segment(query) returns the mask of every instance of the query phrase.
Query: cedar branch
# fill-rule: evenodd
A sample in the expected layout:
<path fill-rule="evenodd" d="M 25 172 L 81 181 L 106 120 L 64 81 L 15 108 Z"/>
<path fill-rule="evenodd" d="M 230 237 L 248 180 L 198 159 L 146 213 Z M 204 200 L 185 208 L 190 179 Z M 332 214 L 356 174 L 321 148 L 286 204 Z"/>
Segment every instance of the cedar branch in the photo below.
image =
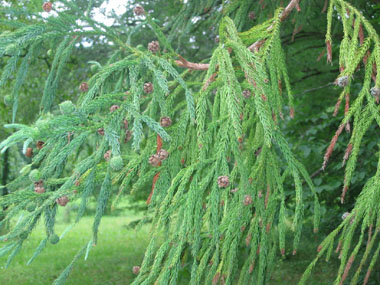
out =
<path fill-rule="evenodd" d="M 181 56 L 179 54 L 179 60 L 175 60 L 175 63 L 180 67 L 186 68 L 194 70 L 206 70 L 209 68 L 209 64 L 196 63 L 190 62 L 185 59 Z M 299 4 L 300 0 L 291 0 L 284 10 L 281 15 L 281 21 L 284 21 L 289 15 L 294 8 L 297 8 L 298 12 L 299 10 Z M 257 52 L 261 46 L 265 43 L 265 40 L 258 40 L 250 46 L 249 45 L 248 49 L 253 52 L 255 51 Z M 272 29 L 271 25 L 268 29 Z"/>

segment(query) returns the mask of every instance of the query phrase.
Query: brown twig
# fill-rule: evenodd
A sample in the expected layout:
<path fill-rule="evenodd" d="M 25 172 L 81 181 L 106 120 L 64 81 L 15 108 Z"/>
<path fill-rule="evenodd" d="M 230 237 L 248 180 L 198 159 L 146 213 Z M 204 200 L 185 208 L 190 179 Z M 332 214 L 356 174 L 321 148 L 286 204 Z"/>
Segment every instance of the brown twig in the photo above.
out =
<path fill-rule="evenodd" d="M 328 4 L 328 0 L 325 0 L 323 8 L 321 12 L 321 13 L 325 13 L 327 9 Z"/>
<path fill-rule="evenodd" d="M 259 40 L 255 42 L 255 43 L 248 47 L 248 51 L 249 50 L 252 52 L 258 52 L 260 48 L 265 42 L 267 40 Z"/>
<path fill-rule="evenodd" d="M 199 70 L 206 70 L 209 68 L 209 64 L 195 63 L 190 62 L 185 59 L 181 56 L 179 55 L 180 60 L 175 60 L 175 62 L 179 67 L 190 68 L 188 69 Z"/>
<path fill-rule="evenodd" d="M 217 74 L 215 71 L 205 83 L 202 88 L 202 91 L 205 91 L 212 82 L 215 81 L 215 76 L 216 78 Z"/>
<path fill-rule="evenodd" d="M 154 192 L 155 186 L 160 174 L 160 172 L 157 172 L 154 177 L 152 183 L 152 187 L 151 192 L 146 202 L 147 205 L 149 205 Z M 162 138 L 157 133 L 157 153 L 161 150 L 162 146 Z M 160 161 L 158 165 L 161 165 L 161 163 Z"/>
<path fill-rule="evenodd" d="M 291 0 L 287 6 L 284 10 L 281 15 L 281 21 L 283 21 L 288 17 L 292 10 L 296 7 L 298 7 L 297 10 L 299 10 L 299 4 L 300 0 Z"/>
<path fill-rule="evenodd" d="M 179 60 L 174 60 L 177 65 L 177 66 L 194 70 L 206 70 L 209 68 L 209 64 L 196 63 L 190 62 L 185 59 L 181 56 L 179 54 Z M 294 8 L 296 8 L 298 12 L 300 11 L 299 4 L 300 0 L 291 0 L 287 6 L 285 8 L 282 13 L 280 17 L 281 21 L 284 21 L 289 15 Z M 254 43 L 250 46 L 247 48 L 252 52 L 257 52 L 260 48 L 265 42 L 266 41 L 264 38 L 263 40 L 259 40 Z M 272 27 L 272 24 L 268 29 L 269 31 Z"/>
<path fill-rule="evenodd" d="M 294 8 L 298 7 L 297 10 L 300 11 L 299 8 L 299 4 L 300 0 L 291 0 L 287 6 L 283 11 L 281 14 L 280 19 L 282 21 L 284 21 L 289 15 Z M 250 46 L 248 48 L 251 52 L 258 51 L 260 47 L 264 44 L 266 40 L 258 40 Z M 274 26 L 272 25 L 268 27 L 267 30 L 269 30 Z"/>

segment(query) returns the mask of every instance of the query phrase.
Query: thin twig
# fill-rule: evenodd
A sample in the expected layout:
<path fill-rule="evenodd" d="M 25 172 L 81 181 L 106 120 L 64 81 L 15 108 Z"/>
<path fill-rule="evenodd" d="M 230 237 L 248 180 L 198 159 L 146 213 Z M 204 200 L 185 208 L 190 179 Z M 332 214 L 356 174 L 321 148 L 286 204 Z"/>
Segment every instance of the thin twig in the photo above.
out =
<path fill-rule="evenodd" d="M 160 175 L 160 172 L 157 172 L 154 177 L 152 183 L 152 187 L 151 192 L 147 199 L 146 204 L 149 205 L 151 201 L 151 199 L 153 195 L 156 183 Z M 161 136 L 157 134 L 157 153 L 161 150 L 162 146 L 162 140 Z M 158 166 L 162 165 L 161 164 L 161 162 L 159 162 Z"/>
<path fill-rule="evenodd" d="M 194 70 L 206 70 L 209 68 L 209 64 L 196 63 L 190 62 L 186 60 L 181 56 L 179 56 L 180 60 L 174 60 L 177 65 L 177 66 Z M 297 8 L 298 12 L 299 10 L 299 4 L 300 0 L 291 0 L 287 6 L 283 11 L 280 17 L 281 21 L 284 21 L 289 15 L 294 8 Z M 262 40 L 259 40 L 254 43 L 250 46 L 249 45 L 248 49 L 253 52 L 255 51 L 257 52 L 261 46 L 265 43 L 266 39 Z M 267 28 L 269 30 L 273 27 L 271 26 Z"/>
<path fill-rule="evenodd" d="M 281 21 L 283 21 L 288 17 L 291 12 L 295 7 L 299 7 L 299 4 L 300 0 L 291 0 L 290 2 L 284 10 L 281 15 Z M 298 8 L 297 9 L 298 11 Z"/>
<path fill-rule="evenodd" d="M 331 82 L 329 83 L 328 83 L 324 85 L 309 89 L 305 90 L 304 92 L 299 94 L 295 94 L 294 96 L 300 96 L 305 94 L 306 93 L 312 92 L 316 90 L 322 89 L 332 85 L 335 85 L 333 84 L 335 83 Z"/>
<path fill-rule="evenodd" d="M 180 58 L 179 60 L 175 60 L 175 63 L 180 67 L 182 67 L 195 70 L 206 70 L 209 68 L 209 64 L 195 63 L 190 62 L 185 59 L 181 56 L 178 57 Z"/>
<path fill-rule="evenodd" d="M 282 21 L 283 21 L 288 17 L 291 12 L 295 7 L 299 7 L 299 1 L 301 0 L 291 0 L 287 6 L 283 11 L 281 14 L 280 19 Z M 251 52 L 258 51 L 260 47 L 264 44 L 266 40 L 258 40 L 250 46 L 248 48 Z M 272 25 L 267 28 L 267 30 L 268 30 L 272 29 L 273 25 Z M 298 11 L 298 8 L 297 9 Z"/>

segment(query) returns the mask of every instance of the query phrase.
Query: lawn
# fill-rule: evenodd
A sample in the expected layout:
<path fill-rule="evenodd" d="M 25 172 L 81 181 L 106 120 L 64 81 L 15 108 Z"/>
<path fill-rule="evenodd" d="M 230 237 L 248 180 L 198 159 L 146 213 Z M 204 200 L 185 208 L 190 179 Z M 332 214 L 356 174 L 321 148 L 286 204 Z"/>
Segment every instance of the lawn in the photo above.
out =
<path fill-rule="evenodd" d="M 99 237 L 97 246 L 93 247 L 86 262 L 83 257 L 78 260 L 66 284 L 129 284 L 134 277 L 132 270 L 133 265 L 139 265 L 143 257 L 144 250 L 149 240 L 149 231 L 147 225 L 136 231 L 124 227 L 131 220 L 124 217 L 119 217 L 105 216 L 102 220 L 99 232 Z M 0 263 L 2 266 L 0 273 L 0 284 L 12 284 L 22 285 L 31 284 L 35 285 L 50 284 L 64 269 L 71 261 L 80 248 L 88 242 L 91 238 L 92 218 L 85 217 L 56 245 L 48 244 L 47 248 L 42 252 L 32 264 L 25 266 L 27 262 L 40 242 L 45 236 L 43 225 L 41 223 L 38 227 L 24 244 L 23 248 L 7 270 L 2 268 L 7 258 L 0 258 Z M 56 231 L 58 235 L 63 232 L 68 225 L 61 221 L 56 224 Z"/>
<path fill-rule="evenodd" d="M 111 284 L 130 284 L 134 277 L 132 267 L 141 263 L 144 254 L 144 250 L 149 241 L 149 231 L 150 227 L 146 225 L 137 230 L 130 229 L 125 226 L 132 220 L 137 218 L 131 213 L 120 216 L 105 216 L 101 223 L 98 244 L 91 251 L 86 262 L 83 257 L 78 260 L 66 284 L 100 284 L 104 285 Z M 27 262 L 40 242 L 45 237 L 43 225 L 39 224 L 37 228 L 25 243 L 23 248 L 7 270 L 2 267 L 0 274 L 0 284 L 35 285 L 52 284 L 53 280 L 59 275 L 70 262 L 79 249 L 91 239 L 92 218 L 84 217 L 58 244 L 54 245 L 49 244 L 31 265 L 25 266 Z M 274 270 L 272 278 L 269 284 L 296 284 L 314 254 L 318 241 L 309 242 L 313 239 L 305 238 L 297 255 L 288 254 L 286 258 L 279 260 L 278 264 Z M 336 272 L 336 263 L 329 263 L 321 262 L 314 271 L 313 278 L 309 284 L 331 284 Z M 63 216 L 60 215 L 56 225 L 56 231 L 59 236 L 69 224 L 63 222 Z M 1 267 L 6 263 L 6 257 L 2 257 L 0 261 Z M 187 281 L 179 281 L 179 284 L 187 284 Z M 182 274 L 184 278 L 189 274 Z"/>

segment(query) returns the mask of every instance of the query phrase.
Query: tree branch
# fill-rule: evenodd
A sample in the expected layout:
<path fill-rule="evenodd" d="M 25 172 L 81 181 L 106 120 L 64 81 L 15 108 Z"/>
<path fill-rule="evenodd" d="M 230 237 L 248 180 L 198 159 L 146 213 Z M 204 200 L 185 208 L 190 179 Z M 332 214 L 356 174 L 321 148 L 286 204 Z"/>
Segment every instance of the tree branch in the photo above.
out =
<path fill-rule="evenodd" d="M 281 21 L 284 21 L 289 15 L 294 8 L 297 8 L 298 12 L 299 10 L 299 1 L 301 0 L 291 0 L 287 6 L 282 12 L 280 17 Z M 265 43 L 266 40 L 265 39 L 263 40 L 259 40 L 254 43 L 250 46 L 247 48 L 252 52 L 257 52 L 261 46 Z M 269 30 L 274 26 L 272 25 L 268 27 L 267 30 Z"/>
<path fill-rule="evenodd" d="M 175 63 L 180 67 L 186 68 L 194 70 L 206 70 L 209 68 L 209 64 L 195 63 L 190 62 L 186 60 L 181 56 L 179 56 L 180 60 L 175 60 Z M 283 11 L 280 17 L 281 21 L 284 21 L 289 15 L 294 8 L 296 8 L 299 12 L 299 1 L 301 0 L 291 0 L 284 10 Z M 252 52 L 257 52 L 261 46 L 265 43 L 265 39 L 261 40 L 259 40 L 254 43 L 250 46 L 247 48 Z M 272 24 L 268 29 L 269 31 L 272 27 Z"/>
<path fill-rule="evenodd" d="M 313 73 L 308 74 L 299 79 L 294 81 L 295 82 L 291 82 L 291 84 L 294 84 L 304 80 L 310 77 L 316 76 L 327 72 L 332 73 L 340 72 L 339 71 L 339 69 L 332 69 L 334 70 L 324 71 L 317 71 Z"/>
<path fill-rule="evenodd" d="M 195 63 L 190 62 L 186 60 L 181 56 L 179 56 L 180 60 L 175 60 L 175 63 L 180 67 L 196 70 L 206 70 L 209 68 L 209 64 Z"/>
<path fill-rule="evenodd" d="M 294 8 L 297 8 L 298 12 L 299 10 L 299 4 L 300 0 L 291 0 L 289 4 L 287 6 L 282 13 L 281 17 L 281 21 L 284 21 L 289 15 Z"/>

